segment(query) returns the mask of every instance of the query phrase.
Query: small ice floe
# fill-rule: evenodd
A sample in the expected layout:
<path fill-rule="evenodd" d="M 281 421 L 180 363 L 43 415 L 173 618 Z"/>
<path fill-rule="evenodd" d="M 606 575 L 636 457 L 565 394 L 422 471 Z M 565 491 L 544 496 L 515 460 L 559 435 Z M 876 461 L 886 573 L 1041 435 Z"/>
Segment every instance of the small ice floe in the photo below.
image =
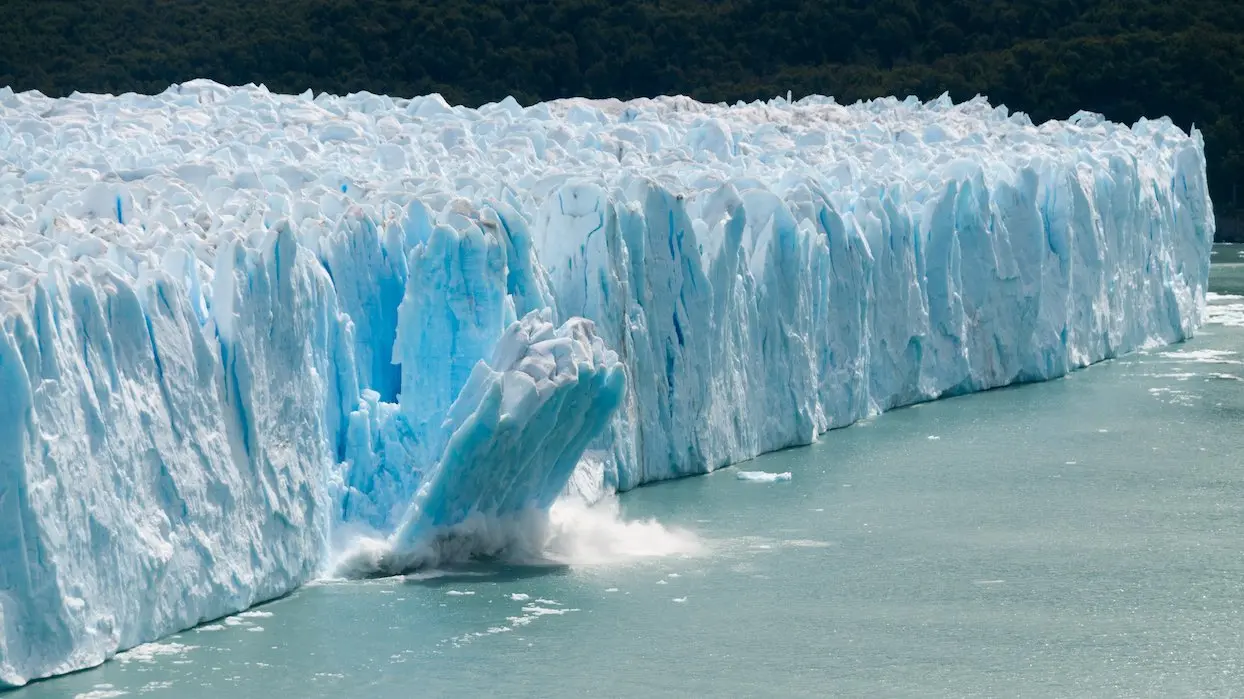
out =
<path fill-rule="evenodd" d="M 470 596 L 476 593 L 473 591 L 462 591 L 451 589 L 446 592 L 446 595 L 453 596 Z"/>
<path fill-rule="evenodd" d="M 738 471 L 736 475 L 738 480 L 750 482 L 771 483 L 781 481 L 789 481 L 793 478 L 791 472 L 776 473 L 761 471 Z"/>
<path fill-rule="evenodd" d="M 529 604 L 522 608 L 523 616 L 506 617 L 509 623 L 511 628 L 515 628 L 528 625 L 537 618 L 544 616 L 558 616 L 581 611 L 576 608 L 556 608 L 542 607 L 535 604 Z"/>

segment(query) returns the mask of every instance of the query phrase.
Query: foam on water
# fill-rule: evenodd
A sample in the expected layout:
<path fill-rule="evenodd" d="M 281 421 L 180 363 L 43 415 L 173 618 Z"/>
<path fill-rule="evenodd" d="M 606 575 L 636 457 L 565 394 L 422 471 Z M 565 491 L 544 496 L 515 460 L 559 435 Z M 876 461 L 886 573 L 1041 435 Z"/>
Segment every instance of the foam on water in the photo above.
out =
<path fill-rule="evenodd" d="M 737 471 L 736 478 L 741 481 L 764 483 L 770 483 L 782 481 L 790 481 L 793 475 L 789 472 L 774 473 L 762 471 Z"/>
<path fill-rule="evenodd" d="M 1207 349 L 1203 350 L 1179 350 L 1164 352 L 1159 356 L 1180 362 L 1212 364 L 1244 365 L 1244 360 L 1239 359 L 1237 352 L 1230 350 L 1222 350 Z"/>
<path fill-rule="evenodd" d="M 87 692 L 75 694 L 73 699 L 114 699 L 128 694 L 130 692 L 108 688 L 100 688 Z"/>
<path fill-rule="evenodd" d="M 146 663 L 154 662 L 158 657 L 167 656 L 179 656 L 196 649 L 197 646 L 172 642 L 167 643 L 151 643 L 143 644 L 117 655 L 116 660 L 123 663 L 133 662 Z"/>

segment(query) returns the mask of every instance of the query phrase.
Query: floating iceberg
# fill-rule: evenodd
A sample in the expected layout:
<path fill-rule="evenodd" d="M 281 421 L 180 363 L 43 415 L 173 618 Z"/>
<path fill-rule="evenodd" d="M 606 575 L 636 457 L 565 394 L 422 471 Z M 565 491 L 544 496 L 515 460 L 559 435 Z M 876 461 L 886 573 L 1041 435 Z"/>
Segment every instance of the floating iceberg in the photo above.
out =
<path fill-rule="evenodd" d="M 1203 314 L 1214 220 L 1206 188 L 1202 140 L 1161 119 L 1123 128 L 1088 114 L 1040 125 L 979 99 L 964 103 L 882 100 L 845 107 L 823 98 L 725 106 L 672 97 L 628 102 L 568 100 L 522 107 L 510 99 L 472 111 L 431 97 L 279 95 L 196 80 L 155 95 L 46 97 L 0 89 L 0 615 L 0 686 L 88 667 L 118 652 L 285 593 L 323 571 L 352 532 L 373 541 L 380 570 L 416 564 L 431 540 L 539 514 L 564 491 L 592 498 L 655 480 L 708 471 L 776 449 L 811 442 L 818 433 L 900 405 L 1017 382 L 1040 380 L 1144 346 L 1186 339 Z"/>

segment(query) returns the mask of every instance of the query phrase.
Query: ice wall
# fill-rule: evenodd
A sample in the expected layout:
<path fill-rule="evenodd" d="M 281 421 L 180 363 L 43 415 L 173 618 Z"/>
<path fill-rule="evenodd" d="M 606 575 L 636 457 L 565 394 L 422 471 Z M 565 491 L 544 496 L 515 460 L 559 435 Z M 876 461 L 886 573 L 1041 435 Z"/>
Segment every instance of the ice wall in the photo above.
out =
<path fill-rule="evenodd" d="M 3 331 L 0 335 L 0 673 L 0 682 L 9 684 L 95 665 L 117 651 L 285 593 L 316 573 L 330 516 L 324 486 L 333 459 L 325 436 L 335 405 L 326 410 L 326 396 L 337 393 L 339 325 L 329 277 L 284 229 L 260 253 L 228 244 L 222 249 L 215 278 L 215 318 L 202 325 L 182 279 L 161 270 L 125 270 L 124 260 L 85 256 L 75 260 L 51 238 L 6 234 L 6 259 L 56 251 L 37 261 L 38 272 L 13 266 L 7 270 Z"/>
<path fill-rule="evenodd" d="M 898 405 L 1017 382 L 1045 379 L 1144 345 L 1182 340 L 1195 329 L 1203 307 L 1214 221 L 1205 183 L 1202 142 L 1162 120 L 1121 127 L 1089 114 L 1040 125 L 989 104 L 884 100 L 846 107 L 824 98 L 724 106 L 671 97 L 633 102 L 569 100 L 523 108 L 511 100 L 469 111 L 436 98 L 283 96 L 196 80 L 151 97 L 78 95 L 61 100 L 0 90 L 0 676 L 0 686 L 89 666 L 117 651 L 286 592 L 320 572 L 361 536 L 376 545 L 375 571 L 423 561 L 429 544 L 484 518 L 494 526 L 544 508 L 567 487 L 587 496 L 714 468 L 775 449 L 810 442 L 820 432 Z"/>

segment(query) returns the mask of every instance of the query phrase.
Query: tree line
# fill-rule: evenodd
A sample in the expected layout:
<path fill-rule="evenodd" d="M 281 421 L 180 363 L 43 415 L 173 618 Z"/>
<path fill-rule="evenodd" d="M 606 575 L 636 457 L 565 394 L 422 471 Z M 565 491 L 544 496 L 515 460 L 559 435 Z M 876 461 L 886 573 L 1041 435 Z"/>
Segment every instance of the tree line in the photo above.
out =
<path fill-rule="evenodd" d="M 947 91 L 957 101 L 981 94 L 1041 121 L 1087 109 L 1121 122 L 1167 115 L 1186 130 L 1194 124 L 1205 133 L 1211 190 L 1219 217 L 1235 217 L 1244 207 L 1239 191 L 1244 165 L 1244 1 L 1222 0 L 371 0 L 44 0 L 0 2 L 0 85 L 58 96 L 74 92 L 160 92 L 172 83 L 205 76 L 226 84 L 264 83 L 273 91 L 369 92 L 404 96 L 440 92 L 449 102 L 476 105 L 512 95 L 523 103 L 568 96 L 620 97 L 685 94 L 707 102 L 817 93 L 834 95 L 841 103 L 891 94 L 931 99 Z"/>

